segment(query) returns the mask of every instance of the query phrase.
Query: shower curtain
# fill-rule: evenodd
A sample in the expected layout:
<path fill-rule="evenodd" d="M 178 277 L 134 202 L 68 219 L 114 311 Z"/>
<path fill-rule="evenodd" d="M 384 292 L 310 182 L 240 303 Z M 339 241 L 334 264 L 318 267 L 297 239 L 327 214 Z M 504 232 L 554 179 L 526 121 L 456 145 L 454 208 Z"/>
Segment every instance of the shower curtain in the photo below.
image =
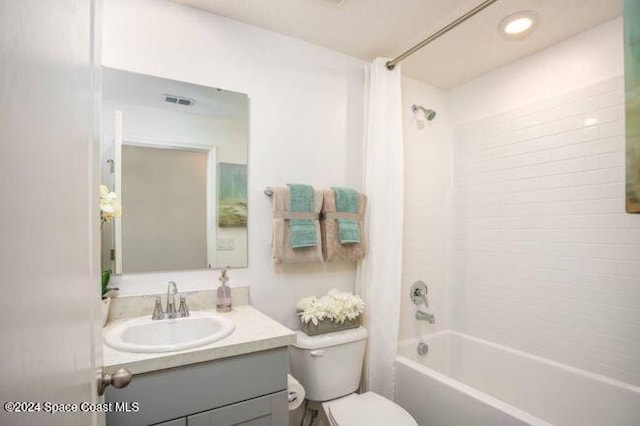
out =
<path fill-rule="evenodd" d="M 393 361 L 396 355 L 399 325 L 402 267 L 404 180 L 404 168 L 401 99 L 401 77 L 399 65 L 392 72 L 386 68 L 387 59 L 378 58 L 368 67 L 367 78 L 368 92 L 366 102 L 367 119 L 364 155 L 364 190 L 368 197 L 368 203 L 366 224 L 369 241 L 368 255 L 358 266 L 357 290 L 366 302 L 367 308 L 363 323 L 369 332 L 368 346 L 363 375 L 363 387 L 389 398 L 394 399 L 395 384 L 393 368 Z"/>

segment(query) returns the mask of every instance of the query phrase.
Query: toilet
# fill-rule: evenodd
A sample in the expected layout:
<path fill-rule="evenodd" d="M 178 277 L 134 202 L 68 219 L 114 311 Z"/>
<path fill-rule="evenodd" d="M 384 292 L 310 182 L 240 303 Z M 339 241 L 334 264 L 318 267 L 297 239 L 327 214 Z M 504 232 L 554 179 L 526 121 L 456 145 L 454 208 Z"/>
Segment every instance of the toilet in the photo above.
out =
<path fill-rule="evenodd" d="M 309 401 L 321 403 L 326 417 L 332 426 L 417 426 L 417 423 L 408 412 L 393 402 L 373 392 L 359 394 L 355 393 L 359 386 L 367 336 L 367 331 L 365 327 L 313 336 L 309 336 L 301 331 L 297 331 L 297 342 L 290 347 L 291 372 L 305 389 L 306 397 Z"/>

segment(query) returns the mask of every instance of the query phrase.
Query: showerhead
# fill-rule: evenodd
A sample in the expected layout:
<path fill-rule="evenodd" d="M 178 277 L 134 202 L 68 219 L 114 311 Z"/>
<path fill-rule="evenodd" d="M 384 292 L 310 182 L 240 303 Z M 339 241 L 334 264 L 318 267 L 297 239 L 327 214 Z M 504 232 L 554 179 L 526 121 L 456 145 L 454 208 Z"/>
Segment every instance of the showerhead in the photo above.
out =
<path fill-rule="evenodd" d="M 435 117 L 437 112 L 431 109 L 427 109 L 422 106 L 419 106 L 414 104 L 411 108 L 413 113 L 417 113 L 420 109 L 424 114 L 425 118 L 429 121 L 432 121 Z"/>

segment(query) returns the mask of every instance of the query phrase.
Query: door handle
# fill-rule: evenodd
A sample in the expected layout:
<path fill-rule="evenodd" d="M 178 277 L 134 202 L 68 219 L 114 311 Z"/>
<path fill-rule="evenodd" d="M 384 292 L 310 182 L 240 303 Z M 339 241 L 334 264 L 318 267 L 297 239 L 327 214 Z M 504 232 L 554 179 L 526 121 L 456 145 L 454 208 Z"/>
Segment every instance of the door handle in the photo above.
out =
<path fill-rule="evenodd" d="M 112 373 L 105 373 L 103 368 L 99 371 L 97 375 L 97 387 L 98 395 L 101 396 L 103 395 L 106 388 L 111 385 L 115 388 L 120 389 L 125 387 L 131 382 L 132 378 L 132 374 L 127 368 L 121 368 Z"/>

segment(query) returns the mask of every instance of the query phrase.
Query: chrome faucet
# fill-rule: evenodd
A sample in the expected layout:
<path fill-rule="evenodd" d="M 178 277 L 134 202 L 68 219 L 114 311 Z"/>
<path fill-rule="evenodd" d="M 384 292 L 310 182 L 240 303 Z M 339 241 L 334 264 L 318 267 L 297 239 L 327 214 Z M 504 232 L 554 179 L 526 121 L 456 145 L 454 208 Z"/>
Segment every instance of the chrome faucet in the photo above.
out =
<path fill-rule="evenodd" d="M 177 284 L 173 281 L 168 282 L 167 295 L 166 313 L 162 307 L 161 296 L 142 296 L 148 298 L 154 298 L 155 300 L 154 310 L 152 316 L 152 320 L 157 320 L 179 318 L 189 317 L 190 315 L 189 309 L 186 302 L 186 297 L 188 292 L 180 295 L 180 302 L 178 310 L 176 312 L 175 303 L 175 296 L 177 293 Z"/>
<path fill-rule="evenodd" d="M 165 317 L 168 318 L 176 318 L 177 316 L 175 305 L 175 301 L 174 297 L 177 292 L 177 284 L 173 281 L 169 281 L 167 289 L 167 301 Z"/>
<path fill-rule="evenodd" d="M 415 314 L 415 318 L 418 320 L 422 320 L 426 321 L 430 324 L 434 324 L 435 322 L 435 318 L 433 314 L 428 313 L 421 310 L 417 310 Z"/>
<path fill-rule="evenodd" d="M 422 281 L 416 281 L 412 286 L 410 290 L 410 295 L 412 302 L 416 305 L 424 304 L 428 309 L 429 303 L 427 295 L 428 289 L 426 283 Z M 418 320 L 426 321 L 430 324 L 435 324 L 435 319 L 434 315 L 419 309 L 415 313 L 415 318 Z"/>

